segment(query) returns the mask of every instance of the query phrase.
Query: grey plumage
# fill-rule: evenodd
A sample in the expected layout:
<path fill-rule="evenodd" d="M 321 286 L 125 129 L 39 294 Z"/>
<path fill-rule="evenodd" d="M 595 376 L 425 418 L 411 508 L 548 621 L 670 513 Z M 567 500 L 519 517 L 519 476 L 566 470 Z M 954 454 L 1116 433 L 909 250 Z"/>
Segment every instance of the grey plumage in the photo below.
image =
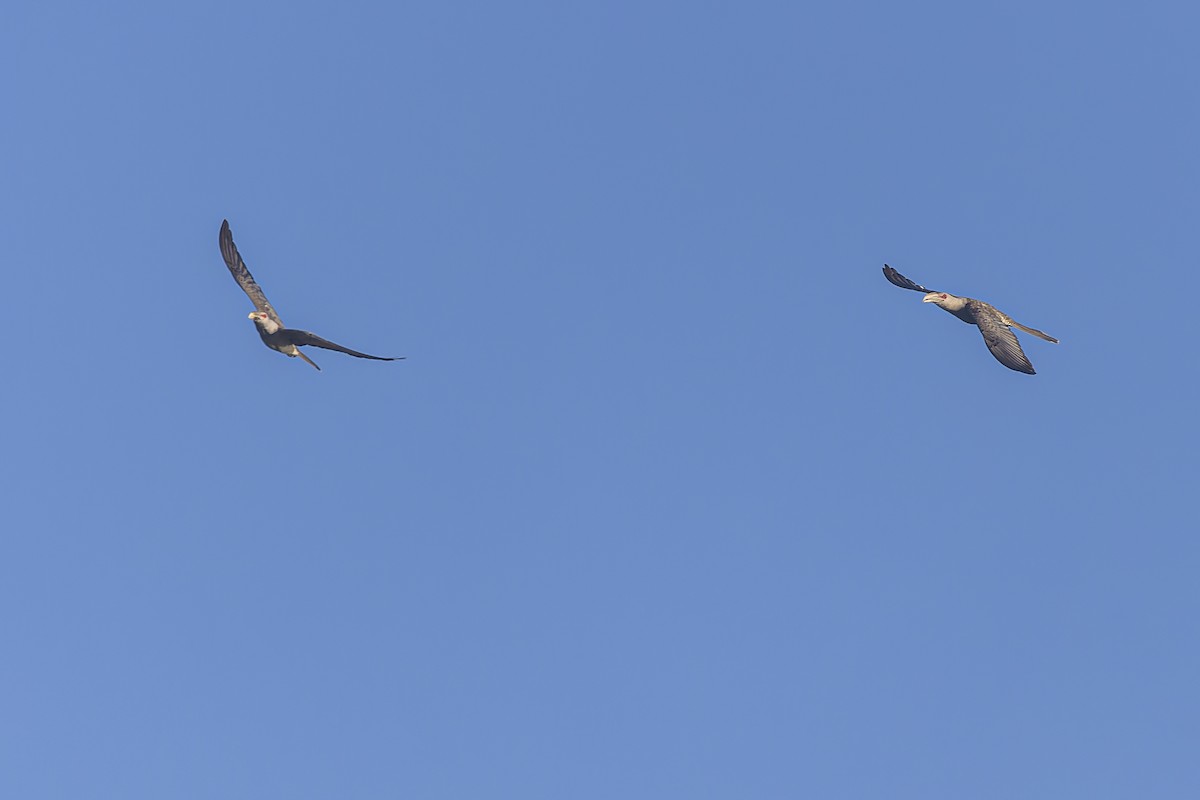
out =
<path fill-rule="evenodd" d="M 379 357 L 359 352 L 331 342 L 307 331 L 286 328 L 246 266 L 233 240 L 228 221 L 224 220 L 219 235 L 219 246 L 224 260 L 232 276 L 250 299 L 256 310 L 248 316 L 255 324 L 261 339 L 267 346 L 290 357 L 300 357 L 319 371 L 320 367 L 298 348 L 304 346 L 311 346 L 344 353 L 359 358 L 386 361 L 403 360 L 403 357 L 395 358 Z"/>
<path fill-rule="evenodd" d="M 884 275 L 891 283 L 902 288 L 926 293 L 923 302 L 932 302 L 963 321 L 978 327 L 989 350 L 998 361 L 1008 368 L 1028 374 L 1035 374 L 1035 370 L 1021 348 L 1016 336 L 1011 329 L 1012 326 L 1053 343 L 1058 343 L 1058 340 L 1038 330 L 1022 325 L 988 303 L 971 298 L 959 297 L 943 292 L 932 291 L 912 281 L 885 264 L 883 268 Z"/>

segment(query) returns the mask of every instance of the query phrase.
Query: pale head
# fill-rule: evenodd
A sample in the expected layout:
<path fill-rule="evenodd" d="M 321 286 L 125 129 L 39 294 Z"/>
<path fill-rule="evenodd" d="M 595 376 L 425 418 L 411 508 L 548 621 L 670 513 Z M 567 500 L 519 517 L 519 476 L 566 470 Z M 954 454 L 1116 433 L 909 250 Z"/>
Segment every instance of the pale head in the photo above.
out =
<path fill-rule="evenodd" d="M 959 297 L 943 292 L 930 292 L 924 296 L 923 302 L 932 303 L 949 312 L 956 313 L 962 310 L 968 304 L 968 299 Z"/>
<path fill-rule="evenodd" d="M 259 311 L 255 311 L 248 314 L 248 318 L 252 320 L 260 329 L 269 334 L 273 334 L 281 328 L 266 312 Z"/>

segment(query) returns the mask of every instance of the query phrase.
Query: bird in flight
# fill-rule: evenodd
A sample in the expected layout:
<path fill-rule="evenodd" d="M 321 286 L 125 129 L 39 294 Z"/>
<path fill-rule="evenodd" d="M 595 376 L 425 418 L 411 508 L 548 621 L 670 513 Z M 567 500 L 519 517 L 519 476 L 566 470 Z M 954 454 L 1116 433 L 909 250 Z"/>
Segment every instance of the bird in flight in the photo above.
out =
<path fill-rule="evenodd" d="M 228 221 L 224 220 L 220 229 L 219 242 L 221 253 L 234 279 L 250 299 L 256 310 L 248 315 L 254 323 L 263 342 L 269 347 L 290 357 L 300 357 L 320 372 L 320 367 L 298 348 L 304 346 L 311 346 L 339 352 L 360 358 L 385 361 L 403 360 L 403 358 L 386 358 L 361 353 L 326 340 L 308 331 L 286 328 L 244 263 L 233 240 Z"/>
<path fill-rule="evenodd" d="M 965 322 L 978 327 L 989 350 L 998 361 L 1010 369 L 1028 374 L 1035 374 L 1033 367 L 1023 352 L 1011 325 L 1052 343 L 1060 341 L 1041 331 L 1024 326 L 991 305 L 979 300 L 929 290 L 915 283 L 886 264 L 883 268 L 884 276 L 893 284 L 902 288 L 926 293 L 922 302 L 935 304 Z"/>

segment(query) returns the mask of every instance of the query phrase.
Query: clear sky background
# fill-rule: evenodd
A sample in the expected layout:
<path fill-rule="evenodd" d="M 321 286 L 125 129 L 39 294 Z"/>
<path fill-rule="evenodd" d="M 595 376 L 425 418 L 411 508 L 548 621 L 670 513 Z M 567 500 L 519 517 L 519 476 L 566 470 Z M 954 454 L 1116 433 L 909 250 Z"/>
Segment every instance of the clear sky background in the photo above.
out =
<path fill-rule="evenodd" d="M 1200 797 L 1196 336 L 1200 17 L 1192 4 L 607 2 L 437 3 L 16 3 L 0 24 L 4 360 L 0 604 L 0 796 L 15 798 L 864 798 Z M 322 373 L 262 346 L 216 246 L 222 218 L 284 321 L 360 350 L 409 360 L 382 364 L 315 350 Z M 1007 371 L 990 356 L 977 332 L 882 278 L 884 261 L 925 286 L 987 300 L 1063 343 L 1020 337 L 1038 376 Z"/>

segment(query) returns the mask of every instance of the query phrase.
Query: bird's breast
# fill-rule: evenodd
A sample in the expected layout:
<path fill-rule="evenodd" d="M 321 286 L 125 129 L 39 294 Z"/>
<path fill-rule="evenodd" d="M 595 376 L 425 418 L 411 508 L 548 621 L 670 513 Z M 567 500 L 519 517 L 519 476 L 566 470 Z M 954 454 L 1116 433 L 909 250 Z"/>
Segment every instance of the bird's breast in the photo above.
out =
<path fill-rule="evenodd" d="M 265 345 L 272 349 L 290 356 L 296 356 L 296 347 L 283 334 L 281 329 L 274 332 L 269 332 L 261 326 L 256 326 L 261 339 Z"/>

